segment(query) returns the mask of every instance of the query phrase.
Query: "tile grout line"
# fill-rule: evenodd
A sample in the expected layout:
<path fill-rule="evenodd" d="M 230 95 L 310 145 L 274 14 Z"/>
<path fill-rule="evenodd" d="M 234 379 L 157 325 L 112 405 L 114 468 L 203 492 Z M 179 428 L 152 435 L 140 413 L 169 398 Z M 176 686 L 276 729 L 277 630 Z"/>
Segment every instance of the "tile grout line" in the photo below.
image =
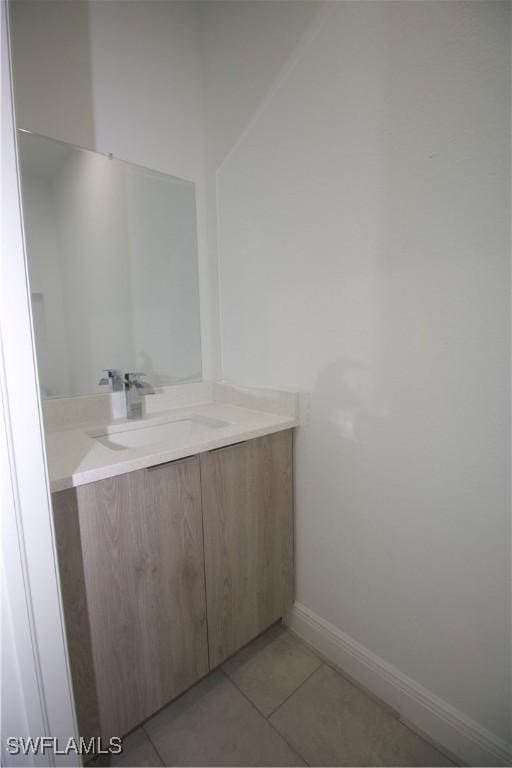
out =
<path fill-rule="evenodd" d="M 270 712 L 266 719 L 270 719 L 295 693 L 299 691 L 302 686 L 325 664 L 322 660 L 318 659 L 319 663 L 317 667 L 310 673 L 304 679 L 277 707 Z"/>
<path fill-rule="evenodd" d="M 351 685 L 358 689 L 362 693 L 371 700 L 387 711 L 396 719 L 400 720 L 400 712 L 390 705 L 354 677 L 353 677 L 341 667 L 301 638 L 297 635 L 292 630 L 288 629 L 293 638 L 318 657 L 327 668 L 329 668 Z"/>
<path fill-rule="evenodd" d="M 270 721 L 267 717 L 264 716 L 256 706 L 231 678 L 227 674 L 221 666 L 220 669 L 227 679 L 259 715 L 286 744 L 292 751 L 295 754 L 308 766 L 310 765 L 297 749 L 290 744 L 287 740 Z M 308 679 L 312 676 L 309 674 Z M 296 690 L 301 687 L 299 685 Z M 273 711 L 277 711 L 278 707 Z"/>
<path fill-rule="evenodd" d="M 440 745 L 426 734 L 415 729 L 412 724 L 402 718 L 402 714 L 359 681 L 334 662 L 325 656 L 301 637 L 287 627 L 287 632 L 300 644 L 312 653 L 328 668 L 357 689 L 369 699 L 386 711 L 401 724 L 453 763 L 456 768 L 463 768 L 467 765 L 461 762 L 459 757 L 455 761 L 455 755 L 449 753 Z"/>
<path fill-rule="evenodd" d="M 280 710 L 313 676 L 317 672 L 323 667 L 330 669 L 337 675 L 352 685 L 368 698 L 397 720 L 408 730 L 449 760 L 455 767 L 461 763 L 454 763 L 452 756 L 448 755 L 440 747 L 418 732 L 400 717 L 400 714 L 387 705 L 375 696 L 368 693 L 364 687 L 360 686 L 334 664 L 325 659 L 306 643 L 291 632 L 289 634 L 303 647 L 313 655 L 318 664 L 285 699 L 267 715 L 260 711 L 258 707 L 230 676 L 221 665 L 217 668 L 250 705 L 263 720 L 267 722 L 275 733 L 289 748 L 294 754 L 308 766 L 310 765 L 297 748 L 293 746 L 271 721 L 270 718 Z M 165 761 L 156 744 L 152 739 L 150 733 L 145 727 L 151 718 L 149 718 L 139 725 L 164 768 L 170 768 Z M 208 677 L 216 670 L 212 670 L 204 678 Z"/>
<path fill-rule="evenodd" d="M 298 689 L 324 664 L 326 664 L 325 660 L 318 655 L 314 650 L 301 642 L 299 638 L 295 637 L 284 624 L 280 624 L 284 629 L 285 634 L 290 637 L 302 648 L 318 662 L 318 666 L 311 672 L 294 688 L 292 692 L 288 694 L 284 700 L 267 715 L 265 715 L 256 707 L 263 717 L 268 720 Z M 224 670 L 224 662 L 221 666 L 221 668 L 224 673 L 240 692 L 243 693 L 234 680 L 230 677 L 229 673 Z M 272 626 L 279 626 L 277 624 Z M 266 633 L 262 633 L 262 636 Z M 247 647 L 252 643 L 249 643 Z"/>
<path fill-rule="evenodd" d="M 467 764 L 460 762 L 454 762 L 453 756 L 451 756 L 444 751 L 442 747 L 434 743 L 412 727 L 405 721 L 400 717 L 398 719 L 400 724 L 401 724 L 417 737 L 423 740 L 423 741 L 449 760 L 455 768 L 462 768 Z"/>
<path fill-rule="evenodd" d="M 308 765 L 307 761 L 302 756 L 284 737 L 270 721 L 269 719 L 315 672 L 326 662 L 310 649 L 306 645 L 302 646 L 311 653 L 319 663 L 319 664 L 279 705 L 266 716 L 259 710 L 256 706 L 231 678 L 221 665 L 217 668 L 233 685 L 258 713 L 263 719 L 267 721 L 276 734 L 280 736 L 293 752 Z M 151 745 L 154 749 L 164 768 L 173 768 L 166 765 L 166 763 L 156 744 L 152 739 L 150 733 L 145 727 L 148 722 L 153 718 L 155 713 L 139 725 Z M 217 670 L 210 670 L 203 679 L 207 678 Z M 173 703 L 174 699 L 164 705 L 163 709 Z M 304 645 L 298 639 L 294 638 L 299 645 Z M 190 690 L 198 684 L 196 683 L 187 690 Z M 287 629 L 285 627 L 285 633 L 290 634 Z M 180 699 L 182 694 L 176 698 Z"/>
<path fill-rule="evenodd" d="M 163 758 L 156 745 L 151 738 L 150 734 L 145 727 L 145 723 L 149 721 L 147 720 L 141 724 L 141 727 L 148 740 L 153 747 L 156 753 L 160 760 L 163 767 L 168 768 Z"/>

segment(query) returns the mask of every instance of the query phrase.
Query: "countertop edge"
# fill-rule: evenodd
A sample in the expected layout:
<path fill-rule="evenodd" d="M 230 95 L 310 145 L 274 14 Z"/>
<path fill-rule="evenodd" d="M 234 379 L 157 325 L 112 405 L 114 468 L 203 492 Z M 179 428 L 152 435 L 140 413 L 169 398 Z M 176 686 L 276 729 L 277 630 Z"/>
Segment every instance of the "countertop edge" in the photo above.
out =
<path fill-rule="evenodd" d="M 50 479 L 50 493 L 55 493 L 142 469 L 179 460 L 219 448 L 227 447 L 231 445 L 300 426 L 297 417 L 284 417 L 279 422 L 269 425 L 247 429 L 242 429 L 237 433 L 221 438 L 215 438 L 192 446 L 166 450 L 159 449 L 158 452 L 148 453 L 143 456 L 132 458 L 105 466 L 74 473 L 70 476 Z"/>

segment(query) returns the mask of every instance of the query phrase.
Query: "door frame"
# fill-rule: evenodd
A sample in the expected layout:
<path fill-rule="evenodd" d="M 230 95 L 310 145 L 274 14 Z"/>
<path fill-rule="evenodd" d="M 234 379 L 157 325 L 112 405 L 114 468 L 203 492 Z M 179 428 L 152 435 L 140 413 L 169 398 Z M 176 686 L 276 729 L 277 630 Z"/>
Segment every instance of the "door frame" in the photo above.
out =
<path fill-rule="evenodd" d="M 22 223 L 11 67 L 8 2 L 3 0 L 0 9 L 2 101 L 1 148 L 2 171 L 0 301 L 0 469 L 2 480 L 2 596 L 4 645 L 8 648 L 2 658 L 8 689 L 2 691 L 2 763 L 9 765 L 82 765 L 76 754 L 58 755 L 50 748 L 42 755 L 13 756 L 6 752 L 6 737 L 50 736 L 58 739 L 58 747 L 62 749 L 71 737 L 78 737 L 59 581 L 35 351 Z M 16 708 L 5 704 L 10 696 L 17 701 Z"/>

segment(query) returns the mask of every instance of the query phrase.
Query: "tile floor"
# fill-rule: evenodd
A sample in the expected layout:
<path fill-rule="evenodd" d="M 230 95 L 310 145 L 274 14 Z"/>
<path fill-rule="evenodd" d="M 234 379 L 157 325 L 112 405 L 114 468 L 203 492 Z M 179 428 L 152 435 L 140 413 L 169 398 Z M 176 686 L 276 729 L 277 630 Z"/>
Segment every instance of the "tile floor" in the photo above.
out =
<path fill-rule="evenodd" d="M 391 711 L 368 696 L 299 642 L 281 625 L 276 625 L 199 683 L 150 719 L 125 739 L 123 755 L 112 759 L 112 766 L 452 766 L 449 759 L 401 723 Z"/>

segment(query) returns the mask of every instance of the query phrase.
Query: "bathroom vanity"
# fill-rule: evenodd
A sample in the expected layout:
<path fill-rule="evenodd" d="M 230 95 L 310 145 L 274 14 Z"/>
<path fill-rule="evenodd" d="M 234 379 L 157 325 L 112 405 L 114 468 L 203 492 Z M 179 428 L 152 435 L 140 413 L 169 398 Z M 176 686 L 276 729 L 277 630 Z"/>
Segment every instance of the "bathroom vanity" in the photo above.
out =
<path fill-rule="evenodd" d="M 292 429 L 297 425 L 297 398 L 294 394 L 244 389 L 203 380 L 197 246 L 195 188 L 194 183 L 22 130 L 18 136 L 32 310 L 64 614 L 79 731 L 82 736 L 123 736 L 284 615 L 293 601 Z"/>
<path fill-rule="evenodd" d="M 82 735 L 123 736 L 284 615 L 292 604 L 294 591 L 292 452 L 292 428 L 297 422 L 293 409 L 272 414 L 272 398 L 232 405 L 228 388 L 216 385 L 217 400 L 150 414 L 142 422 L 91 426 L 90 422 L 48 430 L 47 439 L 53 459 L 75 440 L 81 444 L 82 463 L 66 477 L 56 476 L 73 451 L 54 463 L 53 494 L 54 516 L 66 625 L 79 728 Z M 181 434 L 180 440 L 119 448 L 122 434 L 142 432 L 160 425 L 178 425 L 189 420 L 209 419 L 215 424 L 203 433 Z M 168 451 L 184 454 L 168 460 Z"/>

